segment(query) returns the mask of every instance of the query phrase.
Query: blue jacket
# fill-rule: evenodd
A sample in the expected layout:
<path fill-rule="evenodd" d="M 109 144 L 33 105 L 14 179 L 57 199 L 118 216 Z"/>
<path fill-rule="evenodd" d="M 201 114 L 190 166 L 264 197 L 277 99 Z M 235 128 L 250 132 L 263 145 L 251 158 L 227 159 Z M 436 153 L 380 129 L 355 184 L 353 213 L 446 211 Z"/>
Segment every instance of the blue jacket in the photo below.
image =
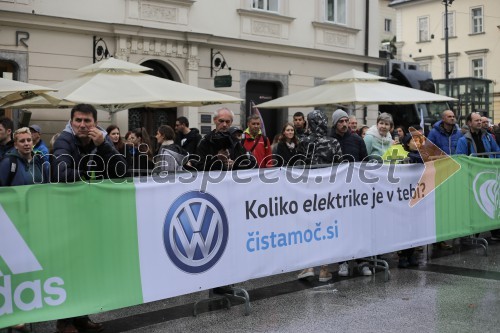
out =
<path fill-rule="evenodd" d="M 39 139 L 41 140 L 34 146 L 33 151 L 42 155 L 44 162 L 49 162 L 49 150 L 43 140 Z"/>
<path fill-rule="evenodd" d="M 126 162 L 125 157 L 118 152 L 104 130 L 100 129 L 105 137 L 105 141 L 100 145 L 96 147 L 92 141 L 84 147 L 74 134 L 74 132 L 69 121 L 65 128 L 57 139 L 54 144 L 53 160 L 51 162 L 53 182 L 73 182 L 83 180 L 88 180 L 94 177 L 98 182 L 104 178 L 118 178 L 126 175 Z"/>
<path fill-rule="evenodd" d="M 11 186 L 28 185 L 44 183 L 49 183 L 49 169 L 43 166 L 43 158 L 39 155 L 34 155 L 29 164 L 24 158 L 21 157 L 16 149 L 13 149 L 6 154 L 0 163 L 0 186 Z M 15 162 L 15 170 L 13 176 L 11 176 L 12 162 Z M 13 161 L 11 161 L 11 156 L 13 157 Z M 12 177 L 11 181 L 8 179 Z"/>
<path fill-rule="evenodd" d="M 442 124 L 442 120 L 435 123 L 427 138 L 447 154 L 450 155 L 455 154 L 458 140 L 462 137 L 462 134 L 457 124 L 455 124 L 451 134 L 447 133 L 441 124 Z"/>
<path fill-rule="evenodd" d="M 466 155 L 475 154 L 477 150 L 473 139 L 470 132 L 468 132 L 459 139 L 457 145 L 456 154 L 464 154 Z M 481 130 L 482 134 L 481 133 L 481 138 L 486 152 L 500 152 L 500 149 L 492 135 L 486 132 L 485 130 Z M 500 158 L 500 153 L 495 155 L 490 155 L 490 158 Z"/>

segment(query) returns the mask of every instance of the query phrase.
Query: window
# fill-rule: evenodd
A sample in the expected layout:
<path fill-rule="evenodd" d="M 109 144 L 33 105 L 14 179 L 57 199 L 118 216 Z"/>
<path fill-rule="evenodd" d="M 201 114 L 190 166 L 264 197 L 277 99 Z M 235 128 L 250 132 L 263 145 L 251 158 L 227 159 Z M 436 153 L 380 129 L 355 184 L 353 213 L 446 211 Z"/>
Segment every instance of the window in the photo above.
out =
<path fill-rule="evenodd" d="M 455 12 L 448 12 L 448 36 L 451 37 L 455 37 Z M 447 36 L 446 35 L 446 18 L 444 13 L 443 15 L 443 37 Z"/>
<path fill-rule="evenodd" d="M 456 76 L 456 60 L 450 60 L 450 58 L 448 63 L 449 71 L 448 77 L 451 78 L 455 78 Z M 443 73 L 443 77 L 446 77 L 446 63 L 444 60 L 442 63 Z"/>
<path fill-rule="evenodd" d="M 390 19 L 385 19 L 384 24 L 384 31 L 387 32 L 391 32 L 392 28 L 391 25 L 392 27 L 392 20 Z"/>
<path fill-rule="evenodd" d="M 429 41 L 429 18 L 427 17 L 419 17 L 418 20 L 418 34 L 419 32 L 418 41 L 420 42 Z"/>
<path fill-rule="evenodd" d="M 252 8 L 257 9 L 264 10 L 268 11 L 279 12 L 279 0 L 253 0 L 253 3 Z"/>
<path fill-rule="evenodd" d="M 471 62 L 472 76 L 478 78 L 483 78 L 484 72 L 484 62 L 483 58 L 479 58 L 477 59 L 472 59 Z"/>
<path fill-rule="evenodd" d="M 346 0 L 327 0 L 326 5 L 327 21 L 332 22 L 339 24 L 346 24 L 347 9 L 346 6 Z"/>
<path fill-rule="evenodd" d="M 483 8 L 481 7 L 471 8 L 471 19 L 472 29 L 471 29 L 473 34 L 482 33 L 483 31 Z"/>

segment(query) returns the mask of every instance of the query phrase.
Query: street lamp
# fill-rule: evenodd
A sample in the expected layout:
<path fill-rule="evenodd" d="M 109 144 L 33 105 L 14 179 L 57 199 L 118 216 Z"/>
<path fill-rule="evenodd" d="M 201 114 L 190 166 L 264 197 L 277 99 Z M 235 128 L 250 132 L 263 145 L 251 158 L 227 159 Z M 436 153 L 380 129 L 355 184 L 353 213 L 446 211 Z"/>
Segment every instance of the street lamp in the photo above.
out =
<path fill-rule="evenodd" d="M 442 3 L 444 4 L 445 8 L 445 79 L 449 79 L 449 72 L 450 74 L 449 67 L 449 53 L 448 44 L 449 38 L 448 17 L 448 6 L 452 4 L 454 0 L 443 0 Z"/>

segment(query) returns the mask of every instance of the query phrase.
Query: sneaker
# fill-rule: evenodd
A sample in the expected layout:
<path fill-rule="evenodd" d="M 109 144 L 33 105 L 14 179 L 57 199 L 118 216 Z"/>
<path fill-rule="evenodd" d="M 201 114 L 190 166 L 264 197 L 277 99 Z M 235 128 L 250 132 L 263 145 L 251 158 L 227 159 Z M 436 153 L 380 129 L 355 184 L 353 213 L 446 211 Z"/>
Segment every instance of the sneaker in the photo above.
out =
<path fill-rule="evenodd" d="M 349 275 L 349 267 L 347 262 L 344 262 L 340 264 L 339 267 L 338 275 L 344 277 L 350 276 Z"/>
<path fill-rule="evenodd" d="M 490 240 L 495 241 L 500 241 L 500 235 L 495 234 L 491 234 Z"/>
<path fill-rule="evenodd" d="M 320 271 L 319 280 L 321 282 L 327 282 L 332 279 L 333 276 L 332 275 L 327 269 L 326 267 L 324 268 L 322 267 Z"/>
<path fill-rule="evenodd" d="M 309 269 L 304 269 L 297 277 L 298 280 L 303 279 L 305 278 L 314 276 L 314 270 L 311 268 L 307 268 Z"/>
<path fill-rule="evenodd" d="M 438 243 L 437 244 L 439 249 L 442 250 L 449 250 L 453 248 L 452 246 L 443 241 L 442 241 Z"/>
<path fill-rule="evenodd" d="M 365 262 L 363 262 L 358 265 L 358 270 L 360 274 L 360 275 L 365 276 L 371 276 L 372 274 L 372 272 L 368 266 L 369 265 Z"/>

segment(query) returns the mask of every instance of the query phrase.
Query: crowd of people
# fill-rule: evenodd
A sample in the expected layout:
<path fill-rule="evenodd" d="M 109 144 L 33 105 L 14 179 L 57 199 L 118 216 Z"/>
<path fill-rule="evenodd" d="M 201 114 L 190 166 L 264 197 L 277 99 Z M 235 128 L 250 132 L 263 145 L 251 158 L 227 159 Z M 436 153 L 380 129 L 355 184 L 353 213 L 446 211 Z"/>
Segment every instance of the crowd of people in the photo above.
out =
<path fill-rule="evenodd" d="M 215 128 L 203 138 L 197 128 L 190 128 L 187 117 L 178 117 L 174 129 L 167 125 L 161 125 L 155 134 L 157 148 L 153 149 L 151 138 L 144 128 L 137 128 L 127 132 L 123 137 L 117 125 L 111 125 L 105 130 L 98 125 L 97 112 L 93 106 L 86 104 L 78 104 L 72 109 L 70 119 L 64 129 L 53 137 L 48 147 L 41 138 L 42 129 L 37 124 L 15 130 L 12 120 L 6 117 L 0 118 L 0 186 L 14 186 L 53 182 L 69 183 L 81 180 L 91 182 L 99 179 L 128 177 L 142 174 L 143 170 L 163 172 L 190 170 L 232 170 L 303 165 L 320 166 L 347 161 L 356 162 L 377 159 L 383 162 L 391 161 L 401 163 L 424 163 L 418 148 L 428 140 L 448 155 L 459 154 L 474 155 L 486 158 L 500 158 L 492 152 L 499 152 L 500 126 L 491 127 L 487 118 L 475 113 L 467 115 L 465 127 L 459 128 L 454 112 L 450 110 L 443 111 L 441 120 L 434 124 L 427 138 L 423 137 L 423 131 L 418 125 L 412 126 L 412 132 L 401 126 L 395 127 L 391 114 L 381 113 L 373 126 L 358 126 L 356 117 L 341 109 L 334 111 L 330 127 L 324 111 L 314 110 L 305 117 L 301 112 L 294 113 L 292 122 L 284 124 L 281 131 L 272 142 L 263 134 L 261 118 L 257 115 L 248 116 L 246 130 L 233 126 L 234 114 L 229 108 L 222 108 L 214 112 L 213 119 Z M 57 320 L 57 331 L 63 333 L 73 333 L 81 331 L 102 331 L 103 325 L 94 322 L 87 316 Z M 399 252 L 399 267 L 404 268 L 419 264 L 413 248 Z M 326 282 L 333 278 L 326 264 L 319 269 L 319 281 Z M 373 274 L 362 259 L 357 261 L 359 274 L 367 276 Z M 298 275 L 299 279 L 315 276 L 315 268 L 307 268 Z M 349 275 L 348 262 L 339 263 L 339 276 Z M 493 230 L 491 240 L 500 241 L 500 230 Z M 227 293 L 228 285 L 214 289 L 215 293 Z M 26 328 L 21 323 L 16 329 Z"/>

